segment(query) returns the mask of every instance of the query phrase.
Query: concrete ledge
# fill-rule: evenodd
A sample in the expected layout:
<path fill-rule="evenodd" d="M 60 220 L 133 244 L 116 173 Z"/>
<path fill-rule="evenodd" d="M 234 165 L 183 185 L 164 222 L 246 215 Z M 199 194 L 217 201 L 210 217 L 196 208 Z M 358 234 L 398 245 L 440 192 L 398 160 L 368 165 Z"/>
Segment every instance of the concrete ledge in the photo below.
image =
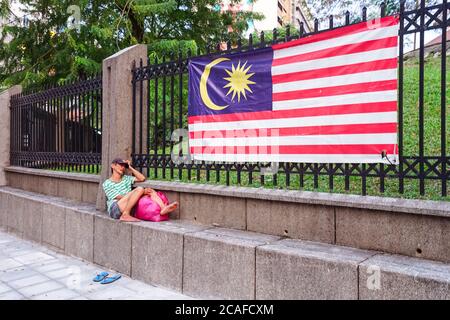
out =
<path fill-rule="evenodd" d="M 264 189 L 156 181 L 147 181 L 136 185 L 180 193 L 180 218 L 201 224 L 251 231 L 297 239 L 335 244 L 364 249 L 382 251 L 388 253 L 405 255 L 446 262 L 450 262 L 450 251 L 447 246 L 450 241 L 450 202 L 400 199 L 351 195 Z"/>
<path fill-rule="evenodd" d="M 81 202 L 96 203 L 99 180 L 99 175 L 61 172 L 56 171 L 18 167 L 9 167 L 5 169 L 8 180 L 11 187 L 45 195 L 61 197 Z"/>
<path fill-rule="evenodd" d="M 8 199 L 9 203 L 6 206 L 6 210 L 7 214 L 6 219 L 6 225 L 8 232 L 12 232 L 17 234 L 18 236 L 22 237 L 23 235 L 24 226 L 23 221 L 23 217 L 25 209 L 25 200 L 26 199 L 12 196 L 9 196 Z"/>
<path fill-rule="evenodd" d="M 253 232 L 201 226 L 183 220 L 158 223 L 145 222 L 137 224 L 121 223 L 96 210 L 94 205 L 35 193 L 7 187 L 0 187 L 0 228 L 7 227 L 8 231 L 67 253 L 96 263 L 155 285 L 162 286 L 201 298 L 250 299 L 444 299 L 450 299 L 450 264 L 427 260 L 314 242 L 288 239 Z"/>
<path fill-rule="evenodd" d="M 415 299 L 450 300 L 450 265 L 441 263 L 395 255 L 377 255 L 360 264 L 359 285 L 360 299 Z M 380 280 L 375 279 L 378 275 Z"/>
<path fill-rule="evenodd" d="M 373 252 L 318 243 L 287 239 L 276 243 L 258 247 L 256 251 L 256 299 L 358 299 L 358 264 L 376 254 Z"/>
<path fill-rule="evenodd" d="M 62 179 L 58 179 L 57 188 L 57 196 L 60 197 L 75 200 L 81 202 L 82 200 L 82 196 L 83 182 L 79 181 Z"/>
<path fill-rule="evenodd" d="M 40 176 L 47 177 L 55 178 L 72 180 L 99 183 L 100 179 L 99 175 L 68 172 L 57 171 L 40 169 L 26 168 L 24 167 L 10 166 L 4 169 L 6 172 L 19 173 L 23 174 Z"/>
<path fill-rule="evenodd" d="M 66 208 L 65 211 L 66 218 L 65 223 L 65 230 L 64 234 L 65 238 L 65 252 L 66 254 L 81 258 L 88 261 L 94 261 L 94 217 L 96 213 L 93 206 L 89 207 L 78 206 L 75 208 Z"/>
<path fill-rule="evenodd" d="M 64 250 L 65 246 L 65 219 L 66 215 L 65 208 L 63 205 L 55 203 L 46 203 L 42 205 L 43 214 L 42 231 L 42 243 L 48 244 L 57 249 Z"/>
<path fill-rule="evenodd" d="M 450 218 L 450 206 L 449 202 L 438 201 L 416 200 L 382 197 L 353 195 L 345 194 L 335 194 L 304 191 L 282 190 L 275 190 L 260 188 L 234 187 L 229 186 L 160 181 L 149 180 L 135 185 L 138 185 L 163 190 L 174 191 L 182 193 L 196 193 L 222 196 L 287 202 L 320 205 L 366 209 L 408 213 L 422 215 L 440 216 Z"/>
<path fill-rule="evenodd" d="M 450 219 L 442 217 L 421 215 L 423 216 L 413 216 L 403 213 L 393 213 L 382 211 L 376 211 L 348 208 L 336 208 L 336 243 L 341 245 L 366 249 L 371 249 L 386 252 L 405 255 L 446 262 L 450 262 Z"/>
<path fill-rule="evenodd" d="M 279 237 L 263 235 L 257 233 L 218 228 L 203 231 L 187 234 L 186 233 L 184 243 L 183 293 L 191 296 L 216 299 L 255 299 L 255 251 L 256 247 L 278 240 Z"/>
<path fill-rule="evenodd" d="M 247 200 L 220 196 L 196 194 L 182 193 L 181 192 L 180 197 L 181 208 L 180 206 L 180 218 L 201 224 L 212 225 L 243 230 L 246 230 L 246 201 Z"/>
<path fill-rule="evenodd" d="M 183 288 L 183 261 L 184 239 L 184 234 L 200 231 L 208 227 L 193 225 L 189 223 L 178 221 L 167 221 L 162 223 L 144 222 L 132 226 L 132 270 L 131 274 L 133 278 L 181 292 Z"/>
<path fill-rule="evenodd" d="M 334 243 L 335 237 L 335 231 L 334 208 L 329 206 L 324 206 L 281 202 L 249 199 L 247 202 L 247 230 L 252 231 L 281 236 L 285 236 L 298 239 L 302 239 L 330 243 Z"/>
<path fill-rule="evenodd" d="M 42 239 L 43 212 L 43 207 L 39 201 L 32 199 L 25 199 L 23 203 L 23 210 L 22 214 L 23 222 L 23 238 L 31 240 L 40 243 Z"/>
<path fill-rule="evenodd" d="M 81 201 L 84 202 L 95 204 L 96 202 L 97 197 L 98 185 L 97 183 L 82 183 Z"/>
<path fill-rule="evenodd" d="M 131 240 L 132 238 L 131 223 L 126 223 L 111 219 L 110 217 L 105 214 L 100 215 L 96 215 L 94 219 L 94 263 L 116 270 L 129 276 L 131 275 L 131 251 L 132 245 Z"/>
<path fill-rule="evenodd" d="M 9 204 L 10 202 L 9 195 L 5 193 L 1 192 L 0 193 L 0 227 L 6 229 L 7 221 L 7 215 L 9 212 Z"/>

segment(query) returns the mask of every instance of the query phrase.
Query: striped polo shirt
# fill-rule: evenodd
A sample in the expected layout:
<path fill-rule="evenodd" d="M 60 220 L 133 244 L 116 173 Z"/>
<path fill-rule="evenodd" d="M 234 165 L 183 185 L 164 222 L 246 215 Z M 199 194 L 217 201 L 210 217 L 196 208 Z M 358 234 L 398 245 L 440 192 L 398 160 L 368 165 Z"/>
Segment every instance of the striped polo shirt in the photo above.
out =
<path fill-rule="evenodd" d="M 103 188 L 105 192 L 107 199 L 107 206 L 109 212 L 111 207 L 111 206 L 115 199 L 119 195 L 124 196 L 132 190 L 132 186 L 136 179 L 134 176 L 123 175 L 120 182 L 114 182 L 108 179 L 103 183 Z"/>

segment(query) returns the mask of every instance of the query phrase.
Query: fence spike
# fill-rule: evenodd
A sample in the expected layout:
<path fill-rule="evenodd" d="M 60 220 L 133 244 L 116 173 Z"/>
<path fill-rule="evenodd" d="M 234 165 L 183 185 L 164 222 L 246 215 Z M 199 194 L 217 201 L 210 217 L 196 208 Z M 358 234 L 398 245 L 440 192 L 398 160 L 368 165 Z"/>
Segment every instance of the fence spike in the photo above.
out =
<path fill-rule="evenodd" d="M 386 11 L 386 6 L 385 2 L 382 2 L 380 6 L 381 12 L 381 17 L 385 17 Z"/>

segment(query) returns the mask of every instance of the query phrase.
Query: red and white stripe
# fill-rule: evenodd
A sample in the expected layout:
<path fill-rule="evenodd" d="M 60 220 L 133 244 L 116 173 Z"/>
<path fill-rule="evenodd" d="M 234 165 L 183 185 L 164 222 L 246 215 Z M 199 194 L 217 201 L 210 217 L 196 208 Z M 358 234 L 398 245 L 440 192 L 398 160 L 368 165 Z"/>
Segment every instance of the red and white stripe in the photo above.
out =
<path fill-rule="evenodd" d="M 389 162 L 381 157 L 381 151 L 386 151 L 390 162 L 397 162 L 397 54 L 398 17 L 386 17 L 381 19 L 333 30 L 309 37 L 273 46 L 274 54 L 272 65 L 273 97 L 273 111 L 267 111 L 207 116 L 189 116 L 190 151 L 194 159 L 214 161 L 253 161 L 355 163 Z"/>

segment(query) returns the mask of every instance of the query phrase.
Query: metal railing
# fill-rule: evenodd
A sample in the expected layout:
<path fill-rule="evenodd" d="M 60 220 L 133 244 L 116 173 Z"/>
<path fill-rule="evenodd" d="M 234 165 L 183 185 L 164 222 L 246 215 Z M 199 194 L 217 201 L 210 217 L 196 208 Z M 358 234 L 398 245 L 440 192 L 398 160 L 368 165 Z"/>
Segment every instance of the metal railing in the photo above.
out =
<path fill-rule="evenodd" d="M 11 138 L 10 142 L 11 154 L 11 165 L 35 168 L 40 168 L 98 173 L 101 162 L 102 98 L 102 82 L 101 75 L 97 77 L 65 84 L 45 89 L 41 91 L 25 92 L 11 97 Z"/>
<path fill-rule="evenodd" d="M 173 53 L 168 59 L 150 61 L 144 66 L 142 61 L 133 70 L 133 109 L 135 117 L 133 124 L 133 134 L 136 138 L 132 147 L 132 155 L 133 163 L 150 178 L 190 181 L 221 183 L 228 185 L 270 186 L 294 189 L 348 192 L 367 194 L 421 197 L 427 193 L 428 198 L 448 197 L 450 157 L 447 153 L 448 134 L 447 129 L 447 80 L 446 76 L 447 46 L 443 44 L 440 50 L 440 66 L 438 70 L 438 102 L 434 104 L 432 124 L 424 116 L 429 114 L 431 108 L 425 97 L 426 65 L 424 35 L 425 31 L 437 29 L 442 30 L 442 44 L 447 43 L 446 30 L 450 24 L 449 13 L 450 5 L 444 0 L 442 4 L 426 7 L 423 0 L 418 10 L 405 11 L 404 2 L 400 6 L 398 86 L 398 125 L 399 165 L 373 164 L 358 164 L 280 163 L 278 173 L 270 176 L 260 174 L 260 169 L 268 164 L 256 163 L 209 163 L 205 162 L 175 163 L 171 157 L 171 152 L 183 139 L 173 141 L 170 136 L 176 128 L 187 128 L 187 82 L 188 64 L 191 54 L 184 58 L 180 52 L 176 57 Z M 228 40 L 227 50 L 219 52 L 221 45 L 214 46 L 219 54 L 252 50 L 276 43 L 286 42 L 320 32 L 316 18 L 313 32 L 306 34 L 302 25 L 296 35 L 291 35 L 291 27 L 286 28 L 285 37 L 279 38 L 275 29 L 270 42 L 265 41 L 265 35 L 262 31 L 257 42 L 251 35 L 243 46 L 243 39 L 238 39 L 234 48 Z M 420 40 L 416 64 L 406 65 L 404 58 L 405 35 L 419 32 Z M 435 143 L 439 139 L 438 150 L 427 151 L 427 143 Z M 405 83 L 406 76 L 414 78 L 418 70 L 418 80 L 414 83 Z M 212 46 L 208 46 L 204 52 L 198 51 L 197 55 L 210 55 Z M 360 21 L 367 21 L 367 11 L 364 7 Z M 331 16 L 328 30 L 341 28 L 335 26 Z M 437 128 L 426 136 L 425 131 L 429 126 Z M 346 13 L 345 26 L 350 25 L 350 14 Z M 412 103 L 410 97 L 417 94 L 417 106 Z M 385 16 L 385 7 L 381 5 L 381 17 Z M 410 119 L 417 110 L 417 119 Z M 183 153 L 176 151 L 180 157 Z"/>

